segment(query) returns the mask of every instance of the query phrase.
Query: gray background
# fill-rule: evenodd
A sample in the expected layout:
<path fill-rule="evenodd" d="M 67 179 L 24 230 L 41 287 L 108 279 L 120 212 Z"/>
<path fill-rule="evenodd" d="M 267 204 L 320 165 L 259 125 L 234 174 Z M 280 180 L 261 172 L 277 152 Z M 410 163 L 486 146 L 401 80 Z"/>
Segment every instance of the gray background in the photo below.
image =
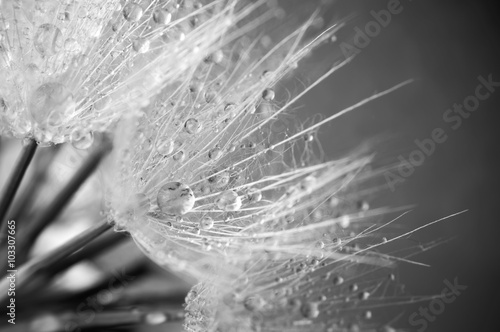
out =
<path fill-rule="evenodd" d="M 498 36 L 495 21 L 499 17 L 492 1 L 401 1 L 404 10 L 365 47 L 351 64 L 337 73 L 311 92 L 302 100 L 311 115 L 318 112 L 329 115 L 376 91 L 380 91 L 409 78 L 416 79 L 413 84 L 368 105 L 336 121 L 320 131 L 320 137 L 329 156 L 341 155 L 366 140 L 379 139 L 376 150 L 381 163 L 397 163 L 399 154 L 406 157 L 416 148 L 414 140 L 428 138 L 434 128 L 442 127 L 448 135 L 448 141 L 438 145 L 435 152 L 402 184 L 393 192 L 386 190 L 381 193 L 377 203 L 393 206 L 416 204 L 416 208 L 400 222 L 409 229 L 468 208 L 466 213 L 428 228 L 411 236 L 412 241 L 423 242 L 442 237 L 455 239 L 430 251 L 417 255 L 416 260 L 432 265 L 428 268 L 404 264 L 400 266 L 401 278 L 411 294 L 438 294 L 444 286 L 443 281 L 457 278 L 459 283 L 469 287 L 453 303 L 447 304 L 443 313 L 427 327 L 427 331 L 492 331 L 498 314 L 499 279 L 498 216 L 499 161 L 496 135 L 498 131 L 499 119 L 497 106 L 500 99 L 500 90 L 494 93 L 455 131 L 442 120 L 443 113 L 455 103 L 461 103 L 468 95 L 473 94 L 478 82 L 477 77 L 492 74 L 495 81 L 500 81 Z M 369 13 L 387 8 L 388 1 L 340 1 L 336 4 L 347 12 L 355 10 L 357 16 L 346 29 L 353 33 L 356 26 L 363 28 L 368 21 L 373 20 Z M 402 309 L 401 323 L 408 323 L 408 317 L 424 303 Z"/>

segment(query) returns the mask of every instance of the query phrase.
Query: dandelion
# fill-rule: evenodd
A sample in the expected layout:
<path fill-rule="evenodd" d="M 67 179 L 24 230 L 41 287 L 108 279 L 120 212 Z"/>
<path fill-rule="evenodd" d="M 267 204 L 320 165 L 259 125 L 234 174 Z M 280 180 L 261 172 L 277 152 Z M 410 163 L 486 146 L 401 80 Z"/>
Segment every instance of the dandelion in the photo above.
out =
<path fill-rule="evenodd" d="M 48 207 L 25 230 L 22 261 L 26 263 L 19 270 L 18 287 L 26 287 L 43 272 L 55 274 L 82 258 L 78 252 L 98 252 L 115 241 L 92 246 L 93 239 L 112 228 L 118 233 L 129 233 L 138 247 L 157 264 L 199 283 L 187 295 L 185 329 L 189 331 L 341 331 L 374 330 L 382 325 L 371 321 L 381 307 L 420 300 L 402 296 L 394 277 L 394 263 L 410 256 L 378 252 L 379 245 L 399 238 L 383 239 L 377 219 L 395 210 L 371 207 L 366 199 L 377 191 L 367 184 L 380 174 L 367 168 L 375 157 L 364 148 L 337 160 L 325 161 L 315 135 L 321 126 L 408 83 L 407 81 L 365 99 L 325 119 L 277 131 L 276 126 L 302 96 L 353 59 L 324 59 L 329 68 L 318 77 L 311 74 L 301 91 L 285 91 L 285 82 L 296 73 L 298 66 L 317 49 L 328 46 L 347 22 L 340 20 L 320 31 L 319 12 L 302 5 L 309 16 L 299 20 L 272 1 L 215 0 L 211 1 L 110 1 L 101 2 L 45 1 L 33 3 L 2 1 L 0 40 L 1 73 L 6 78 L 0 86 L 0 133 L 4 136 L 25 139 L 26 147 L 2 201 L 1 218 L 6 214 L 37 146 L 71 143 L 84 156 L 82 165 Z M 104 198 L 103 220 L 54 251 L 27 261 L 27 252 L 36 238 L 58 216 L 81 185 L 110 153 L 99 172 Z M 182 313 L 132 312 L 124 310 L 116 320 L 153 325 L 184 318 Z M 65 319 L 51 316 L 41 319 L 52 331 L 62 327 Z"/>

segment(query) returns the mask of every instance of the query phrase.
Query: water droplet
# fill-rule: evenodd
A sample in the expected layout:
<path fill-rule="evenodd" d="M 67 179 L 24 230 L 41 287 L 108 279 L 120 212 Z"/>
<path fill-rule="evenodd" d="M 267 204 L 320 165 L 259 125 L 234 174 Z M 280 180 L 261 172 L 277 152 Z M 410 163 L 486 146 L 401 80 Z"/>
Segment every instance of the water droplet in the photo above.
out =
<path fill-rule="evenodd" d="M 214 222 L 212 218 L 207 216 L 204 216 L 200 221 L 200 228 L 205 230 L 209 230 L 210 229 L 214 226 Z"/>
<path fill-rule="evenodd" d="M 180 150 L 181 151 L 177 151 L 172 157 L 173 160 L 175 161 L 182 162 L 184 160 L 185 156 L 185 155 L 184 151 Z"/>
<path fill-rule="evenodd" d="M 75 55 L 80 53 L 81 51 L 81 47 L 77 40 L 76 40 L 73 38 L 69 38 L 65 40 L 64 44 L 64 48 L 65 52 L 71 55 Z"/>
<path fill-rule="evenodd" d="M 366 291 L 362 291 L 364 292 L 360 292 L 358 295 L 358 298 L 361 300 L 365 300 L 369 298 L 370 294 L 370 293 Z"/>
<path fill-rule="evenodd" d="M 259 202 L 262 198 L 262 194 L 260 190 L 255 188 L 249 188 L 247 192 L 247 198 L 249 202 Z"/>
<path fill-rule="evenodd" d="M 76 105 L 71 92 L 67 87 L 59 83 L 54 82 L 52 83 L 45 83 L 35 90 L 30 99 L 29 106 L 30 112 L 34 119 L 41 125 L 58 126 L 64 122 L 69 115 L 70 117 L 75 110 Z"/>
<path fill-rule="evenodd" d="M 315 302 L 305 302 L 301 307 L 300 311 L 304 318 L 313 319 L 318 317 L 320 313 L 319 308 L 319 304 Z"/>
<path fill-rule="evenodd" d="M 52 56 L 59 52 L 63 46 L 63 42 L 62 34 L 59 28 L 49 23 L 46 23 L 39 26 L 36 33 L 35 33 L 33 41 L 35 49 L 43 56 Z"/>
<path fill-rule="evenodd" d="M 342 284 L 344 281 L 344 279 L 340 276 L 336 276 L 335 278 L 334 276 L 333 283 L 333 284 L 337 286 Z"/>
<path fill-rule="evenodd" d="M 309 134 L 304 135 L 304 141 L 307 142 L 312 142 L 314 140 L 314 136 L 312 134 L 308 133 Z"/>
<path fill-rule="evenodd" d="M 162 312 L 150 312 L 145 316 L 144 320 L 147 325 L 158 325 L 162 324 L 167 321 L 167 316 Z"/>
<path fill-rule="evenodd" d="M 238 195 L 237 193 L 232 190 L 226 190 L 221 193 L 217 199 L 216 202 L 218 208 L 225 211 L 235 211 L 239 210 L 242 204 L 241 199 Z"/>
<path fill-rule="evenodd" d="M 349 215 L 345 215 L 341 216 L 339 223 L 342 228 L 348 228 L 350 225 L 350 219 Z"/>
<path fill-rule="evenodd" d="M 218 50 L 208 56 L 205 60 L 205 62 L 210 63 L 220 64 L 222 61 L 224 57 L 224 55 L 222 51 L 220 50 Z"/>
<path fill-rule="evenodd" d="M 87 149 L 91 146 L 92 146 L 94 140 L 92 132 L 81 130 L 83 129 L 75 129 L 72 133 L 70 137 L 71 142 L 73 146 L 77 149 Z"/>
<path fill-rule="evenodd" d="M 129 3 L 123 7 L 123 15 L 126 20 L 130 22 L 138 22 L 141 18 L 143 15 L 143 11 L 142 7 L 137 4 L 133 3 Z"/>
<path fill-rule="evenodd" d="M 150 43 L 149 39 L 141 38 L 137 38 L 139 39 L 134 40 L 132 46 L 134 51 L 143 54 L 148 52 L 150 48 Z"/>
<path fill-rule="evenodd" d="M 267 88 L 269 89 L 265 89 L 262 94 L 262 98 L 266 101 L 270 101 L 274 100 L 275 96 L 275 93 L 273 89 Z"/>
<path fill-rule="evenodd" d="M 254 312 L 259 311 L 263 309 L 265 305 L 265 301 L 261 296 L 257 295 L 249 295 L 251 296 L 247 296 L 243 301 L 243 304 L 246 310 Z"/>
<path fill-rule="evenodd" d="M 216 188 L 222 188 L 228 185 L 230 180 L 230 176 L 229 172 L 225 171 L 215 175 L 208 178 L 208 182 L 214 186 Z"/>
<path fill-rule="evenodd" d="M 195 197 L 193 192 L 190 187 L 182 183 L 178 182 L 169 182 L 161 187 L 158 193 L 157 200 L 158 205 L 162 212 L 172 215 L 182 215 L 190 211 L 194 207 L 195 201 Z"/>
<path fill-rule="evenodd" d="M 153 21 L 157 24 L 162 25 L 166 25 L 170 23 L 171 21 L 172 15 L 167 10 L 161 9 L 156 9 L 154 13 L 153 14 Z"/>
<path fill-rule="evenodd" d="M 215 160 L 219 159 L 222 155 L 223 153 L 221 149 L 217 147 L 216 147 L 212 149 L 208 152 L 208 155 L 209 159 L 214 160 Z"/>
<path fill-rule="evenodd" d="M 167 155 L 173 152 L 174 150 L 174 143 L 170 138 L 166 137 L 160 137 L 156 142 L 156 149 L 158 153 L 163 155 Z"/>
<path fill-rule="evenodd" d="M 190 134 L 196 134 L 200 132 L 202 128 L 202 124 L 196 119 L 195 118 L 191 118 L 187 120 L 186 121 L 184 127 L 187 133 L 188 132 Z"/>
<path fill-rule="evenodd" d="M 314 176 L 310 175 L 303 179 L 300 185 L 300 189 L 307 192 L 311 192 L 316 183 L 316 179 Z"/>

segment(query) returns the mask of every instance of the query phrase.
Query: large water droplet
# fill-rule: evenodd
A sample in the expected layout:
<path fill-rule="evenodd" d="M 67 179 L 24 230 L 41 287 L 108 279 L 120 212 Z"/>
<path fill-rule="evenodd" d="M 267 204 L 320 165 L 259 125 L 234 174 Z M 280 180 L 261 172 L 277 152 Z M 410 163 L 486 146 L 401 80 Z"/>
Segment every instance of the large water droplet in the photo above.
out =
<path fill-rule="evenodd" d="M 125 5 L 123 9 L 123 15 L 126 20 L 130 22 L 138 22 L 141 18 L 143 14 L 143 10 L 142 7 L 137 4 L 133 3 L 128 3 L 130 4 Z"/>
<path fill-rule="evenodd" d="M 63 37 L 60 29 L 50 23 L 46 23 L 39 26 L 33 40 L 34 46 L 37 51 L 43 56 L 52 56 L 59 52 L 63 45 Z"/>
<path fill-rule="evenodd" d="M 71 92 L 67 87 L 60 83 L 54 82 L 43 84 L 32 93 L 29 104 L 29 110 L 35 121 L 41 125 L 58 126 L 63 123 L 63 121 L 75 111 L 76 105 Z"/>
<path fill-rule="evenodd" d="M 194 207 L 195 201 L 195 197 L 193 192 L 190 187 L 180 182 L 169 182 L 161 187 L 158 193 L 157 200 L 158 205 L 162 212 L 173 215 L 182 215 L 190 211 Z"/>

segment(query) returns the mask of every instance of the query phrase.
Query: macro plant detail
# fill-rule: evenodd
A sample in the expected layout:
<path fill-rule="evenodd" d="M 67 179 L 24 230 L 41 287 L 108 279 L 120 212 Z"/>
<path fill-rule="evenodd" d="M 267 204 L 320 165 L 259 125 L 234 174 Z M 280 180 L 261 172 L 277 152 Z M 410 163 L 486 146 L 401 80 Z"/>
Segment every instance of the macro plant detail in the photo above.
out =
<path fill-rule="evenodd" d="M 80 330 L 156 324 L 183 319 L 186 331 L 393 331 L 397 317 L 385 309 L 430 298 L 406 295 L 397 279 L 396 262 L 413 263 L 409 257 L 437 245 L 438 241 L 387 253 L 383 246 L 413 232 L 402 232 L 387 239 L 384 234 L 398 218 L 388 219 L 391 213 L 401 213 L 401 207 L 371 207 L 367 200 L 376 193 L 384 170 L 369 167 L 375 156 L 368 148 L 361 148 L 340 159 L 327 161 L 315 136 L 323 125 L 410 83 L 406 80 L 325 118 L 276 131 L 275 123 L 290 115 L 302 96 L 354 59 L 335 54 L 319 60 L 323 73 L 300 74 L 300 64 L 311 59 L 317 49 L 328 49 L 349 19 L 341 19 L 326 25 L 321 10 L 334 5 L 330 1 L 301 3 L 292 11 L 277 1 L 212 0 L 92 1 L 0 1 L 0 72 L 5 79 L 0 83 L 0 132 L 3 138 L 23 141 L 24 148 L 0 199 L 2 246 L 9 244 L 7 220 L 16 220 L 19 227 L 16 250 L 18 306 L 30 289 L 37 293 L 47 279 L 85 259 L 117 244 L 122 233 L 128 234 L 147 257 L 163 268 L 196 283 L 175 311 L 148 312 L 148 303 L 144 303 L 144 313 L 126 309 L 112 320 L 100 319 L 72 326 Z M 94 192 L 79 198 L 93 220 L 91 227 L 53 250 L 30 258 L 33 243 L 53 221 L 71 215 L 71 199 L 88 179 L 102 192 L 102 198 Z M 50 187 L 50 162 L 68 154 L 77 170 L 53 199 L 37 213 L 25 213 L 18 206 L 31 201 L 42 187 Z M 69 330 L 66 317 L 55 312 L 43 321 L 47 331 Z M 25 177 L 34 154 L 41 155 L 39 173 Z M 20 197 L 15 195 L 23 177 L 33 178 Z M 0 283 L 1 303 L 8 303 L 8 282 Z M 303 84 L 298 91 L 290 90 L 286 84 L 296 79 Z M 30 324 L 39 318 L 36 312 L 27 316 Z"/>

